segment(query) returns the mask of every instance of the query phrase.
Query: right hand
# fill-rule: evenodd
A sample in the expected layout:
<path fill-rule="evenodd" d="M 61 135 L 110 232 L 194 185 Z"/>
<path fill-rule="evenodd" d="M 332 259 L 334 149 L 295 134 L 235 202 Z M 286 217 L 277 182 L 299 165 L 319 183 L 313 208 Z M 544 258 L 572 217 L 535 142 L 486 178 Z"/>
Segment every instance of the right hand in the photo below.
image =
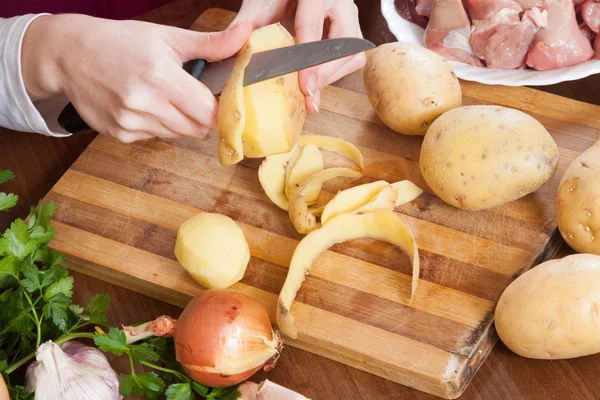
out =
<path fill-rule="evenodd" d="M 125 143 L 153 137 L 170 138 L 185 136 L 204 137 L 216 122 L 218 103 L 208 88 L 184 71 L 182 64 L 192 59 L 221 60 L 234 55 L 246 42 L 252 31 L 251 23 L 243 22 L 222 32 L 202 33 L 171 27 L 135 21 L 112 21 L 80 15 L 58 15 L 41 17 L 35 20 L 26 32 L 22 53 L 24 82 L 32 101 L 40 100 L 62 94 L 68 98 L 88 125 L 100 133 L 112 136 Z"/>

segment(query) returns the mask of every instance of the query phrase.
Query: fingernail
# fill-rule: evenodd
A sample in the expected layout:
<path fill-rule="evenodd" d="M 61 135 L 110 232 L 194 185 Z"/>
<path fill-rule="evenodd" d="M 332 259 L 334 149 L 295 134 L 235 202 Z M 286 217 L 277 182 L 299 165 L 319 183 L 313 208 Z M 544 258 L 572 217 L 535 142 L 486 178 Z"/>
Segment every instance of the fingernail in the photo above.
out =
<path fill-rule="evenodd" d="M 231 31 L 238 27 L 241 23 L 243 21 L 238 21 L 227 28 L 227 31 Z"/>
<path fill-rule="evenodd" d="M 317 89 L 316 84 L 317 86 L 317 81 L 316 74 L 315 76 L 314 74 L 310 76 L 307 83 L 307 91 L 310 97 L 314 97 L 315 92 Z"/>
<path fill-rule="evenodd" d="M 320 110 L 314 97 L 312 99 L 311 97 L 311 102 L 313 109 L 317 112 L 315 113 L 319 113 Z"/>

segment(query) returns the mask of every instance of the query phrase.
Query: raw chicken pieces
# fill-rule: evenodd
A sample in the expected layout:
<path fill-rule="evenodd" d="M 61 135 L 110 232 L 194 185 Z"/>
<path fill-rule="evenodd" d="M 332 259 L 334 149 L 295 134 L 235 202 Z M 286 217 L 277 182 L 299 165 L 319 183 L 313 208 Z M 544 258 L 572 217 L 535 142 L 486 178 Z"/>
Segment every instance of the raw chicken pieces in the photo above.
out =
<path fill-rule="evenodd" d="M 466 12 L 460 0 L 434 0 L 433 6 L 429 23 L 425 32 L 424 42 L 426 47 L 436 52 L 441 55 L 447 60 L 460 61 L 469 64 L 479 66 L 483 65 L 480 59 L 472 54 L 470 43 L 470 29 L 471 25 Z"/>
<path fill-rule="evenodd" d="M 547 0 L 543 8 L 548 14 L 548 22 L 547 26 L 539 30 L 535 37 L 533 46 L 529 52 L 526 61 L 528 66 L 537 70 L 549 70 L 579 64 L 592 58 L 594 54 L 591 44 L 581 31 L 577 23 L 573 0 Z"/>
<path fill-rule="evenodd" d="M 600 3 L 597 3 L 589 1 L 584 3 L 581 7 L 581 16 L 586 25 L 595 33 L 599 33 L 600 29 Z"/>
<path fill-rule="evenodd" d="M 416 11 L 419 15 L 429 17 L 430 18 L 434 3 L 434 0 L 417 0 L 416 7 Z"/>
<path fill-rule="evenodd" d="M 484 60 L 487 66 L 491 68 L 523 68 L 530 47 L 538 30 L 547 24 L 547 15 L 536 7 L 526 11 L 521 20 L 520 15 L 522 8 L 518 3 L 512 0 L 466 0 L 466 5 L 473 22 L 470 42 L 474 54 Z"/>

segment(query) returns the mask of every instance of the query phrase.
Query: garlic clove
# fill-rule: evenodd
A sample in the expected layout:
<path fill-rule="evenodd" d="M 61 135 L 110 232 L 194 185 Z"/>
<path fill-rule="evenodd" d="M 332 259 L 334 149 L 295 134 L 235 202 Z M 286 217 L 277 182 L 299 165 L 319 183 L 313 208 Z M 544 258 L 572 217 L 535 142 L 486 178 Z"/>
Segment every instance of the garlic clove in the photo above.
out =
<path fill-rule="evenodd" d="M 74 341 L 66 342 L 60 346 L 50 341 L 39 346 L 36 352 L 36 361 L 29 366 L 26 373 L 26 393 L 35 392 L 35 400 L 52 400 L 56 399 L 71 400 L 118 400 L 123 399 L 119 392 L 119 382 L 117 374 L 112 369 L 103 353 L 97 349 Z"/>
<path fill-rule="evenodd" d="M 258 384 L 249 381 L 245 382 L 239 386 L 238 390 L 240 393 L 238 400 L 311 400 L 300 394 L 282 386 L 268 380 L 266 380 Z"/>

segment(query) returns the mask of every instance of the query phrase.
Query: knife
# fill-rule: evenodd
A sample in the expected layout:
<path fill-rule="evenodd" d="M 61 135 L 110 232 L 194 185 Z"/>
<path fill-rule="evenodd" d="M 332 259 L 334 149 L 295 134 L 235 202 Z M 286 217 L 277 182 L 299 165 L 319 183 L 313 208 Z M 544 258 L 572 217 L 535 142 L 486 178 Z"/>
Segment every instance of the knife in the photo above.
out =
<path fill-rule="evenodd" d="M 276 77 L 372 49 L 376 46 L 368 40 L 357 38 L 336 38 L 283 47 L 253 54 L 251 59 L 245 71 L 243 85 L 246 86 Z M 222 61 L 211 63 L 201 59 L 188 62 L 183 65 L 184 70 L 208 87 L 215 96 L 220 94 L 223 89 L 225 82 L 229 76 L 235 63 L 235 56 Z M 62 111 L 58 118 L 59 125 L 69 133 L 87 133 L 93 131 L 79 115 L 73 104 L 69 103 Z"/>

